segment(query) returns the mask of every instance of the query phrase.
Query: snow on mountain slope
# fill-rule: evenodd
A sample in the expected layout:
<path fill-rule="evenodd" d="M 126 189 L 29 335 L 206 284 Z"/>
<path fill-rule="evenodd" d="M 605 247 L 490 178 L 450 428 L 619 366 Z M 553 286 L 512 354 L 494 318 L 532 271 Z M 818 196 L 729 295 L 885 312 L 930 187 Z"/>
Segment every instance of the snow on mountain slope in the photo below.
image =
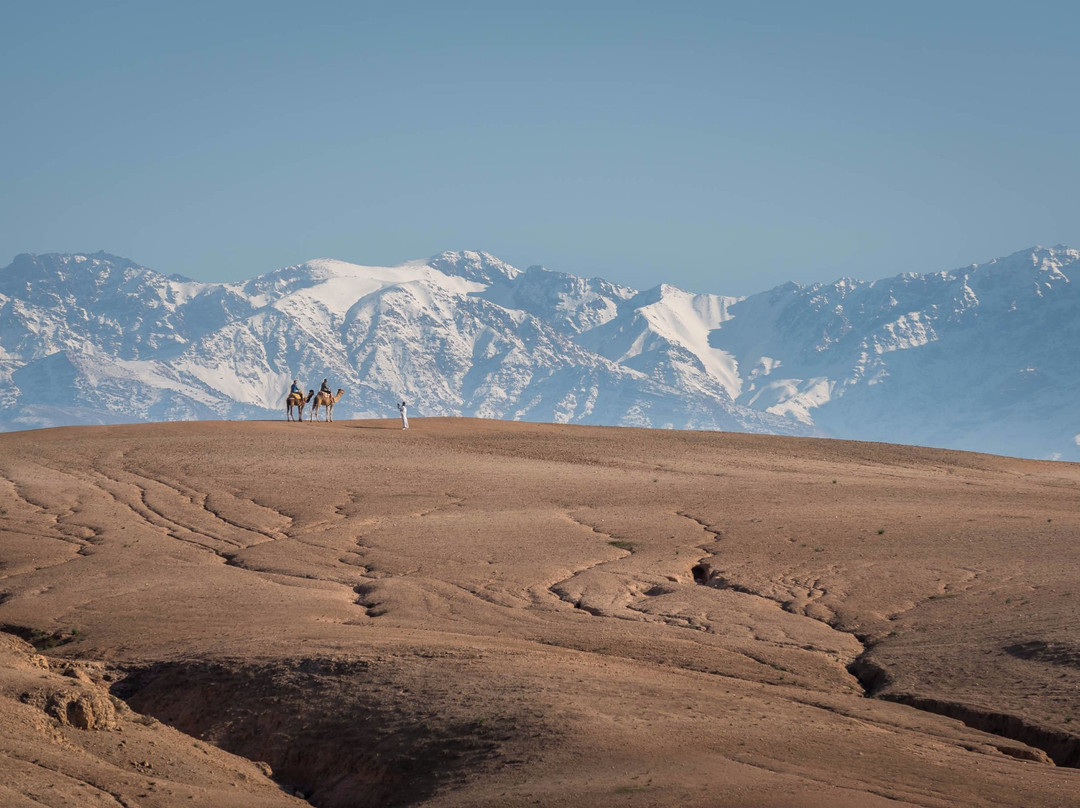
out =
<path fill-rule="evenodd" d="M 964 269 L 866 282 L 847 279 L 808 287 L 789 284 L 743 299 L 687 293 L 665 284 L 644 292 L 534 266 L 523 272 L 484 252 L 451 252 L 393 267 L 369 267 L 326 258 L 283 268 L 238 284 L 206 284 L 161 274 L 108 254 L 21 256 L 0 272 L 0 375 L 13 392 L 0 407 L 0 429 L 135 420 L 282 417 L 284 393 L 294 377 L 314 389 L 322 378 L 347 391 L 335 410 L 339 417 L 392 415 L 394 402 L 406 397 L 417 414 L 471 415 L 548 421 L 834 435 L 1080 460 L 1080 295 L 1074 282 L 1080 257 L 1075 249 L 1037 248 Z"/>
<path fill-rule="evenodd" d="M 1080 457 L 1066 439 L 1074 433 L 1080 411 L 1067 400 L 1080 392 L 1078 341 L 1080 335 L 1080 297 L 1072 280 L 1080 263 L 1078 251 L 1059 247 L 1024 251 L 986 264 L 923 276 L 908 274 L 870 283 L 846 280 L 804 288 L 790 285 L 750 297 L 731 307 L 731 318 L 711 335 L 711 344 L 729 350 L 737 359 L 747 379 L 738 403 L 816 424 L 834 435 L 1039 456 Z"/>
<path fill-rule="evenodd" d="M 100 253 L 90 256 L 74 255 L 20 256 L 0 274 L 0 294 L 7 299 L 0 309 L 0 339 L 6 352 L 18 362 L 32 361 L 61 349 L 79 349 L 90 344 L 116 356 L 133 359 L 177 351 L 195 335 L 251 312 L 249 305 L 223 287 L 177 278 L 168 278 L 124 259 Z"/>
<path fill-rule="evenodd" d="M 451 294 L 462 295 L 481 291 L 485 288 L 483 284 L 460 277 L 446 275 L 422 262 L 413 262 L 390 268 L 361 266 L 331 259 L 320 259 L 305 263 L 309 284 L 293 290 L 277 299 L 269 305 L 294 316 L 314 316 L 329 319 L 342 319 L 358 300 L 390 286 L 412 284 L 421 287 L 439 287 Z"/>
<path fill-rule="evenodd" d="M 459 252 L 447 251 L 424 262 L 433 269 L 450 276 L 460 277 L 486 285 L 515 279 L 522 274 L 520 270 L 485 252 L 465 251 Z"/>
<path fill-rule="evenodd" d="M 634 290 L 599 279 L 586 279 L 548 269 L 541 266 L 531 266 L 523 273 L 510 274 L 503 278 L 497 278 L 480 294 L 483 298 L 506 308 L 522 310 L 539 318 L 561 331 L 573 335 L 588 331 L 615 318 L 618 314 L 620 304 L 637 294 Z"/>
<path fill-rule="evenodd" d="M 709 333 L 730 317 L 727 309 L 738 299 L 707 294 L 693 295 L 663 284 L 659 290 L 659 299 L 655 302 L 641 307 L 639 311 L 654 333 L 671 344 L 685 348 L 699 361 L 706 374 L 719 382 L 733 399 L 738 396 L 741 384 L 736 362 L 731 354 L 709 344 Z"/>
<path fill-rule="evenodd" d="M 667 285 L 662 285 L 621 302 L 617 316 L 579 337 L 581 344 L 622 365 L 633 368 L 668 385 L 709 395 L 733 403 L 742 385 L 736 359 L 730 352 L 710 345 L 709 334 L 729 317 L 728 310 L 738 299 L 713 295 L 692 295 Z"/>

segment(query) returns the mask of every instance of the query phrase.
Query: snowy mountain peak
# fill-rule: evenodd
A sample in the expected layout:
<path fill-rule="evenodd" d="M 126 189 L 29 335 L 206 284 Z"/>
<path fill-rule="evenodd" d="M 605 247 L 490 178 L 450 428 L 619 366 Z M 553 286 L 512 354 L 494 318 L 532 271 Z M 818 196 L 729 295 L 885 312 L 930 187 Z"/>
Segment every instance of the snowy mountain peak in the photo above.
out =
<path fill-rule="evenodd" d="M 973 264 L 954 271 L 958 275 L 983 270 L 988 271 L 991 267 L 1014 272 L 1022 272 L 1029 269 L 1044 270 L 1052 270 L 1076 264 L 1080 257 L 1080 251 L 1063 245 L 1057 245 L 1053 247 L 1034 246 L 1003 257 L 994 259 L 981 264 Z"/>
<path fill-rule="evenodd" d="M 23 253 L 16 256 L 12 263 L 4 269 L 0 278 L 6 279 L 31 277 L 38 281 L 48 278 L 54 279 L 67 277 L 69 273 L 77 273 L 84 276 L 95 275 L 107 276 L 113 273 L 131 270 L 151 272 L 127 259 L 100 252 L 95 254 L 73 254 L 55 253 L 37 254 Z"/>
<path fill-rule="evenodd" d="M 1073 270 L 1080 259 L 1080 251 L 1058 245 L 1052 248 L 1037 248 L 1033 251 L 1032 258 L 1033 265 L 1039 270 L 1054 275 L 1064 275 L 1063 269 L 1067 267 Z"/>
<path fill-rule="evenodd" d="M 47 253 L 39 254 L 25 253 L 17 255 L 13 262 L 14 266 L 28 261 L 47 266 L 70 265 L 104 266 L 109 265 L 120 268 L 144 268 L 134 262 L 124 257 L 113 255 L 102 250 L 95 253 Z"/>
<path fill-rule="evenodd" d="M 366 266 L 333 259 L 316 259 L 266 275 L 240 287 L 242 292 L 257 307 L 269 305 L 292 316 L 308 321 L 318 320 L 322 316 L 331 316 L 335 321 L 343 321 L 349 312 L 359 301 L 388 289 L 419 284 L 428 289 L 440 289 L 447 294 L 466 294 L 479 292 L 485 288 L 483 284 L 460 275 L 449 275 L 430 266 L 429 262 L 418 260 L 391 267 Z"/>
<path fill-rule="evenodd" d="M 428 260 L 428 265 L 446 274 L 455 275 L 471 280 L 488 284 L 501 280 L 511 280 L 522 274 L 520 270 L 485 252 L 469 251 L 446 251 Z"/>

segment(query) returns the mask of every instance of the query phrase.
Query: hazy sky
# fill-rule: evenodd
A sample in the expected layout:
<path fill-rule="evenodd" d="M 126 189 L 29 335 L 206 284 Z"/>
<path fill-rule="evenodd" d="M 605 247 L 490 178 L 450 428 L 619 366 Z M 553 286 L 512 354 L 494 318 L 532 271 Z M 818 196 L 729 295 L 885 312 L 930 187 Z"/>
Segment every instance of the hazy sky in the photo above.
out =
<path fill-rule="evenodd" d="M 1080 6 L 1074 3 L 997 2 L 532 2 L 81 2 L 5 3 L 0 78 L 0 267 L 20 252 L 107 250 L 158 270 L 208 280 L 237 280 L 318 256 L 387 265 L 452 249 L 483 249 L 521 267 L 535 264 L 646 288 L 665 281 L 693 291 L 745 295 L 790 280 L 806 282 L 950 269 L 1039 244 L 1080 246 Z"/>

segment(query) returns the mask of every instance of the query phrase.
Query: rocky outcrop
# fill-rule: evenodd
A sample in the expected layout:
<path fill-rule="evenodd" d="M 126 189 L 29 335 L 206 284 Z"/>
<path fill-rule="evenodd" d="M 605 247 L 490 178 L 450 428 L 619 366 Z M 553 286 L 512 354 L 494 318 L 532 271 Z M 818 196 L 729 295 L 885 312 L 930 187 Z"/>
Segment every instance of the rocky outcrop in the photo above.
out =
<path fill-rule="evenodd" d="M 126 704 L 108 692 L 111 674 L 102 663 L 49 658 L 36 652 L 33 645 L 11 634 L 0 631 L 0 803 L 4 805 L 112 805 L 132 806 L 227 805 L 237 808 L 263 808 L 304 805 L 270 780 L 269 766 L 246 761 L 184 735 L 150 717 L 134 713 Z M 30 795 L 36 799 L 10 802 L 17 795 Z"/>

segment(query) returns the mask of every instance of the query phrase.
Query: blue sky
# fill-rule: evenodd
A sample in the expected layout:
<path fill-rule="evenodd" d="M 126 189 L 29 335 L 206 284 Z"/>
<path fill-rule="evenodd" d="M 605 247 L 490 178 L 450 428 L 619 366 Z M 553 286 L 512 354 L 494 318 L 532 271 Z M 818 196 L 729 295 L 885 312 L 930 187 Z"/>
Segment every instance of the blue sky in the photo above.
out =
<path fill-rule="evenodd" d="M 943 270 L 989 259 L 1037 244 L 1080 246 L 1080 109 L 1076 97 L 1080 11 L 1066 3 L 511 2 L 267 2 L 67 2 L 6 4 L 0 90 L 0 266 L 20 252 L 107 250 L 161 271 L 208 280 L 237 280 L 317 256 L 387 265 L 452 249 L 484 249 L 522 267 L 535 263 L 644 288 L 664 281 L 694 291 L 747 295 L 793 279 L 803 283 Z"/>

